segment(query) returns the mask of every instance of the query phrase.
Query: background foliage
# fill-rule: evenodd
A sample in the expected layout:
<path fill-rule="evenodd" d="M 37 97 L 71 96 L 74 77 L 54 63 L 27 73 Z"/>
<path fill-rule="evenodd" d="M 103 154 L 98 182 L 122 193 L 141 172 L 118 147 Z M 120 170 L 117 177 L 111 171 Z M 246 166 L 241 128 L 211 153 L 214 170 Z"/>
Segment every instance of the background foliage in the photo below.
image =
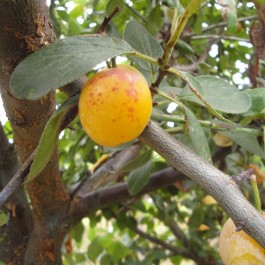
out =
<path fill-rule="evenodd" d="M 251 166 L 255 168 L 262 191 L 265 176 L 264 153 L 264 144 L 261 113 L 265 107 L 265 98 L 262 61 L 260 63 L 258 79 L 253 82 L 253 66 L 257 62 L 249 36 L 250 27 L 257 17 L 253 2 L 248 1 L 207 1 L 190 18 L 175 48 L 171 62 L 173 67 L 186 73 L 184 79 L 171 74 L 159 85 L 162 93 L 153 97 L 156 104 L 152 116 L 163 127 L 217 167 L 229 175 L 236 174 Z M 183 177 L 174 185 L 163 189 L 99 211 L 85 219 L 72 229 L 64 245 L 64 264 L 98 264 L 102 265 L 121 264 L 133 265 L 144 264 L 183 264 L 205 258 L 206 264 L 221 264 L 217 249 L 217 238 L 226 217 L 218 205 L 189 179 Z M 123 38 L 136 50 L 158 59 L 163 51 L 158 44 L 162 45 L 169 32 L 173 14 L 170 7 L 177 7 L 180 11 L 190 3 L 184 0 L 152 1 L 97 0 L 93 1 L 81 0 L 68 1 L 60 0 L 51 2 L 50 9 L 58 39 L 69 36 L 93 34 L 108 15 L 118 6 L 121 10 L 107 26 L 106 32 L 107 36 Z M 116 151 L 128 146 L 123 146 L 116 150 L 95 145 L 82 131 L 78 119 L 60 135 L 60 165 L 65 184 L 73 187 L 88 176 L 105 160 L 101 157 L 106 154 L 110 156 Z M 128 180 L 130 193 L 135 194 L 145 185 L 151 174 L 168 167 L 166 161 L 145 147 L 139 155 L 127 168 L 120 172 L 122 179 Z M 115 61 L 131 63 L 140 69 L 150 83 L 154 82 L 158 68 L 145 61 L 131 57 L 127 58 L 118 56 Z M 231 122 L 217 120 L 201 101 L 190 92 L 187 82 L 194 86 L 211 106 Z M 185 112 L 163 96 L 163 92 L 172 97 L 178 96 L 178 100 L 185 104 Z M 67 98 L 65 94 L 57 92 L 57 102 L 59 107 Z M 249 184 L 242 188 L 252 202 Z M 96 70 L 92 70 L 87 76 L 93 75 Z M 4 129 L 9 130 L 8 122 Z M 222 2 L 226 2 L 226 6 L 221 6 Z M 100 64 L 97 69 L 106 66 Z M 200 91 L 201 84 L 204 90 Z"/>

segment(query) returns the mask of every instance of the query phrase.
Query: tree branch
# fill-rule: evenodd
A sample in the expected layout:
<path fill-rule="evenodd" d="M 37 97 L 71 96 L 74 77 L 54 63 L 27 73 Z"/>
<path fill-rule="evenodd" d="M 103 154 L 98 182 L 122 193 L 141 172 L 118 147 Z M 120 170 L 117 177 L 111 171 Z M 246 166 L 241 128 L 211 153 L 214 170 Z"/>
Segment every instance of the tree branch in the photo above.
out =
<path fill-rule="evenodd" d="M 71 223 L 74 224 L 82 219 L 83 217 L 93 213 L 97 210 L 108 206 L 112 204 L 124 201 L 133 197 L 128 191 L 127 183 L 121 183 L 108 187 L 102 188 L 98 190 L 89 192 L 85 194 L 82 194 L 82 197 L 75 196 L 69 209 L 68 218 L 71 219 Z M 153 191 L 157 189 L 165 187 L 176 182 L 177 180 L 185 178 L 185 176 L 177 171 L 175 171 L 171 168 L 168 168 L 156 173 L 152 175 L 148 184 L 137 196 Z"/>
<path fill-rule="evenodd" d="M 109 160 L 108 160 L 101 166 L 97 169 L 91 177 L 82 182 L 80 186 L 74 192 L 76 197 L 83 197 L 83 194 L 87 194 L 87 193 L 97 189 L 111 180 L 115 179 L 122 174 L 126 173 L 120 171 L 130 162 L 138 156 L 143 146 L 141 143 L 136 143 L 138 144 L 133 145 L 126 149 L 119 152 L 114 153 Z M 72 195 L 73 198 L 73 194 Z"/>
<path fill-rule="evenodd" d="M 265 248 L 265 219 L 245 198 L 238 187 L 233 180 L 210 164 L 205 161 L 167 133 L 154 122 L 150 122 L 142 134 L 139 138 L 141 140 L 151 148 L 163 157 L 175 168 L 190 178 L 209 194 L 213 196 L 226 213 L 232 218 L 235 224 L 244 223 L 243 230 L 251 236 Z"/>
<path fill-rule="evenodd" d="M 249 39 L 241 38 L 233 36 L 217 35 L 211 34 L 213 35 L 197 35 L 190 38 L 194 40 L 207 39 L 211 39 L 222 40 L 220 39 L 235 41 L 240 41 L 249 43 L 250 41 Z"/>
<path fill-rule="evenodd" d="M 194 260 L 195 260 L 194 255 L 190 252 L 185 249 L 180 248 L 168 243 L 153 236 L 148 234 L 142 230 L 138 228 L 136 228 L 132 230 L 140 236 L 156 244 L 161 246 L 164 250 L 165 249 L 172 251 L 175 255 L 180 255 L 187 258 Z"/>
<path fill-rule="evenodd" d="M 198 253 L 191 253 L 193 252 L 189 250 L 187 246 L 183 246 L 186 248 L 178 247 L 158 238 L 157 237 L 147 233 L 138 227 L 138 223 L 136 226 L 127 226 L 127 228 L 131 230 L 137 234 L 141 237 L 155 244 L 160 246 L 164 249 L 171 251 L 173 255 L 180 255 L 186 258 L 193 260 L 199 265 L 206 265 L 207 263 L 196 254 Z M 116 219 L 118 214 L 111 211 L 113 217 Z M 130 209 L 129 207 L 125 206 L 126 207 L 122 209 Z M 189 245 L 189 244 L 190 243 L 186 244 Z"/>
<path fill-rule="evenodd" d="M 204 33 L 212 30 L 218 28 L 222 27 L 226 27 L 227 26 L 227 22 L 225 21 L 221 21 L 223 22 L 216 23 L 207 27 L 202 29 L 202 33 Z M 257 20 L 258 18 L 258 16 L 254 15 L 252 16 L 245 17 L 239 18 L 238 17 L 238 22 L 243 22 L 253 20 Z M 192 37 L 196 35 L 196 33 L 192 33 L 188 34 L 185 34 L 185 37 Z"/>
<path fill-rule="evenodd" d="M 106 27 L 111 20 L 120 10 L 119 6 L 118 8 L 117 6 L 112 12 L 110 15 L 105 17 L 104 20 L 97 30 L 97 33 L 100 34 L 104 33 L 104 32 L 106 28 Z"/>
<path fill-rule="evenodd" d="M 169 227 L 170 229 L 175 236 L 176 238 L 180 239 L 183 243 L 183 244 L 187 249 L 189 246 L 189 240 L 185 234 L 174 219 L 173 218 L 170 220 Z"/>
<path fill-rule="evenodd" d="M 32 163 L 36 154 L 37 150 L 37 148 L 35 148 L 28 158 L 22 165 L 17 172 L 10 180 L 7 184 L 0 192 L 0 209 L 4 205 L 9 198 L 16 190 L 20 185 L 29 172 Z M 61 128 L 60 126 L 60 131 L 63 131 L 72 121 L 76 116 L 78 111 L 76 106 L 74 106 L 66 113 L 62 121 Z M 1 134 L 1 129 L 0 132 Z"/>
<path fill-rule="evenodd" d="M 213 39 L 211 40 L 210 40 L 206 48 L 203 53 L 199 56 L 198 60 L 193 63 L 186 65 L 173 65 L 174 68 L 181 71 L 193 71 L 197 69 L 198 69 L 198 65 L 206 60 L 209 55 L 209 51 L 211 50 L 212 45 L 217 43 L 221 40 L 219 39 Z"/>
<path fill-rule="evenodd" d="M 137 234 L 143 238 L 144 238 L 158 245 L 159 245 L 164 249 L 170 250 L 174 255 L 180 255 L 186 258 L 190 259 L 194 261 L 199 265 L 206 265 L 207 263 L 207 259 L 200 258 L 197 254 L 198 253 L 192 253 L 189 249 L 185 249 L 178 247 L 175 246 L 160 239 L 148 234 L 139 228 L 137 226 L 135 229 L 129 228 L 131 229 Z"/>
<path fill-rule="evenodd" d="M 34 157 L 36 152 L 36 148 L 33 153 L 30 156 L 19 169 L 15 175 L 11 179 L 8 183 L 3 189 L 0 193 L 0 208 L 2 208 L 11 195 L 15 192 L 22 182 L 28 173 Z"/>

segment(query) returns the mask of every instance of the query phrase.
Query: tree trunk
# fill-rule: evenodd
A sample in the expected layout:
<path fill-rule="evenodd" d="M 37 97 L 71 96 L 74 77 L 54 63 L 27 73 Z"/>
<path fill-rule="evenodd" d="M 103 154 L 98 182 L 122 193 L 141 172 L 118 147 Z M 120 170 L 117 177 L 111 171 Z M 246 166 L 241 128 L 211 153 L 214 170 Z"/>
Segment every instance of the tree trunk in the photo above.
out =
<path fill-rule="evenodd" d="M 12 1 L 2 0 L 0 4 L 0 80 L 1 94 L 7 116 L 11 124 L 15 141 L 16 151 L 13 151 L 12 147 L 5 138 L 2 130 L 1 144 L 3 142 L 0 151 L 0 168 L 1 186 L 3 187 L 19 168 L 19 162 L 23 163 L 37 146 L 44 127 L 54 110 L 55 106 L 55 97 L 53 92 L 39 100 L 33 101 L 16 99 L 12 94 L 9 86 L 11 74 L 18 63 L 31 53 L 55 40 L 55 36 L 45 0 L 16 0 Z M 61 264 L 61 255 L 60 251 L 64 236 L 66 232 L 63 227 L 59 225 L 62 214 L 66 209 L 69 196 L 62 183 L 58 163 L 58 151 L 56 150 L 50 162 L 40 175 L 26 187 L 30 202 L 26 199 L 24 187 L 18 189 L 5 206 L 5 210 L 10 217 L 7 225 L 1 227 L 0 236 L 4 238 L 0 246 L 0 259 L 9 264 Z"/>

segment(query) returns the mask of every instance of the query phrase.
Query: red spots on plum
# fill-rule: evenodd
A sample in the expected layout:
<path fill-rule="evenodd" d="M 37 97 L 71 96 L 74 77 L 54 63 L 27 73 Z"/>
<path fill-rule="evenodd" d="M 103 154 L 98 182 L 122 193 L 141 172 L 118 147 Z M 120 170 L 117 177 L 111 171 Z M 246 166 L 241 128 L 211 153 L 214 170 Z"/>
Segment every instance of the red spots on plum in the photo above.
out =
<path fill-rule="evenodd" d="M 129 107 L 127 110 L 128 110 L 127 117 L 131 119 L 132 122 L 134 122 L 135 118 L 135 109 L 133 107 Z"/>
<path fill-rule="evenodd" d="M 103 104 L 104 103 L 103 100 L 99 100 L 93 96 L 92 96 L 88 99 L 87 104 L 87 105 L 91 105 L 95 106 L 99 104 Z"/>
<path fill-rule="evenodd" d="M 114 92 L 118 91 L 120 89 L 117 87 L 112 87 L 111 91 L 112 90 Z"/>

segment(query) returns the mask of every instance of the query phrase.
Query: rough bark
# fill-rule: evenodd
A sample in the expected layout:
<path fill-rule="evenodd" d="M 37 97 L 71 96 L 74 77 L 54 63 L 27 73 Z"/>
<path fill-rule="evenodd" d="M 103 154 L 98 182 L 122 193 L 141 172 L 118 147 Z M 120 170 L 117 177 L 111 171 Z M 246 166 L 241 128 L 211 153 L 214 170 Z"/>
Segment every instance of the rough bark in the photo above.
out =
<path fill-rule="evenodd" d="M 1 94 L 7 116 L 11 124 L 18 155 L 20 162 L 24 162 L 36 147 L 38 143 L 40 136 L 47 121 L 53 112 L 55 107 L 55 100 L 54 93 L 50 93 L 41 99 L 36 101 L 20 100 L 14 97 L 11 92 L 9 87 L 10 77 L 16 65 L 27 56 L 31 53 L 55 40 L 52 24 L 49 18 L 48 11 L 45 0 L 18 0 L 12 1 L 4 0 L 0 2 L 0 23 L 1 27 L 0 36 L 0 76 Z M 26 252 L 24 262 L 11 263 L 14 264 L 59 264 L 61 259 L 60 254 L 60 250 L 64 234 L 61 230 L 58 219 L 61 211 L 64 211 L 69 197 L 62 184 L 58 164 L 58 152 L 56 151 L 45 169 L 38 178 L 27 186 L 28 193 L 32 208 L 32 217 L 27 220 L 21 220 L 27 228 L 32 223 L 30 231 L 23 229 L 26 234 L 24 236 L 28 239 L 27 246 L 27 250 L 23 250 L 16 248 L 16 242 L 10 242 L 9 254 L 10 260 L 19 252 Z M 18 168 L 14 164 L 12 174 Z M 2 151 L 0 156 L 7 156 Z M 12 233 L 17 231 L 11 231 L 10 237 L 12 240 Z"/>
<path fill-rule="evenodd" d="M 251 43 L 253 44 L 254 50 L 254 55 L 252 59 L 249 63 L 248 74 L 250 80 L 254 87 L 263 86 L 265 85 L 261 82 L 260 83 L 259 77 L 261 72 L 259 64 L 259 60 L 265 60 L 265 4 L 260 2 L 261 1 L 254 1 L 256 7 L 257 13 L 259 17 L 259 21 L 256 21 L 252 23 L 249 34 Z"/>

